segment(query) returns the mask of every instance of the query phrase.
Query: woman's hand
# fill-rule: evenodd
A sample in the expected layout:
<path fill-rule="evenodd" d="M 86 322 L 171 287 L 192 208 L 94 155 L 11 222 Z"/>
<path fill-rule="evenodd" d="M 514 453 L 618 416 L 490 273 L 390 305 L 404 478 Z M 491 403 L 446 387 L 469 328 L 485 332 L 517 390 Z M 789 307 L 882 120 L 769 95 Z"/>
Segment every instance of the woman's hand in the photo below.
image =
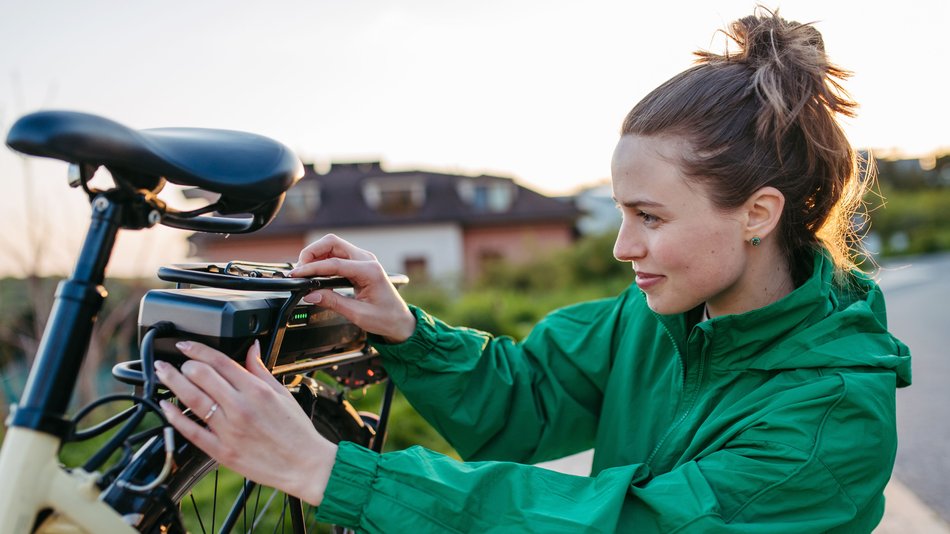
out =
<path fill-rule="evenodd" d="M 161 406 L 170 423 L 187 439 L 223 465 L 260 484 L 280 489 L 313 505 L 321 504 L 338 447 L 321 436 L 288 390 L 276 380 L 261 362 L 259 343 L 255 343 L 246 355 L 246 369 L 217 350 L 198 343 L 182 342 L 176 346 L 191 359 L 183 364 L 180 372 L 171 365 L 161 361 L 155 363 L 157 375 L 182 403 L 204 419 L 205 427 L 182 413 L 179 408 L 166 401 L 161 401 Z"/>
<path fill-rule="evenodd" d="M 345 297 L 329 289 L 315 291 L 304 297 L 305 301 L 336 311 L 364 330 L 382 336 L 387 342 L 396 343 L 404 341 L 413 334 L 416 324 L 415 318 L 389 279 L 385 271 L 372 253 L 358 248 L 337 236 L 329 234 L 302 249 L 296 268 L 289 274 L 296 277 L 331 276 L 344 276 L 354 285 L 354 298 Z"/>

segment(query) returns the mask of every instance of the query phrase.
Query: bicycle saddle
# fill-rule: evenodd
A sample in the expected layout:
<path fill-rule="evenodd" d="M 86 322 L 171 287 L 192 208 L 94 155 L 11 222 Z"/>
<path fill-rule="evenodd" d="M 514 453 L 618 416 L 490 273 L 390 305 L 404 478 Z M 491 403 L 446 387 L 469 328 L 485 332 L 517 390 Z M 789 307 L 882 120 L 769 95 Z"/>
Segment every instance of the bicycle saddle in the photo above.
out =
<path fill-rule="evenodd" d="M 195 187 L 231 198 L 260 202 L 279 197 L 303 175 L 303 167 L 298 158 L 283 144 L 259 135 L 237 131 L 195 128 L 164 128 L 135 130 L 99 116 L 71 111 L 41 111 L 24 116 L 11 127 L 6 140 L 8 146 L 22 153 L 62 160 L 67 162 L 104 166 L 114 173 L 119 173 L 137 187 L 150 187 L 161 177 L 175 184 Z"/>

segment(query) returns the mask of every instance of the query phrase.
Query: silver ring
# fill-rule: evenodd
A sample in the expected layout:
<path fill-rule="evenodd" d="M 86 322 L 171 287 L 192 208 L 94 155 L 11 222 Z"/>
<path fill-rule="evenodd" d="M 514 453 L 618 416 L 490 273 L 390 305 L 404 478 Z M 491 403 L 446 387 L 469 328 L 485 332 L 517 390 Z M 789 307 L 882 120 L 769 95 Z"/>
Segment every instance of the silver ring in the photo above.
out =
<path fill-rule="evenodd" d="M 218 409 L 218 404 L 214 403 L 209 410 L 205 416 L 203 417 L 203 421 L 206 422 L 215 414 Z"/>

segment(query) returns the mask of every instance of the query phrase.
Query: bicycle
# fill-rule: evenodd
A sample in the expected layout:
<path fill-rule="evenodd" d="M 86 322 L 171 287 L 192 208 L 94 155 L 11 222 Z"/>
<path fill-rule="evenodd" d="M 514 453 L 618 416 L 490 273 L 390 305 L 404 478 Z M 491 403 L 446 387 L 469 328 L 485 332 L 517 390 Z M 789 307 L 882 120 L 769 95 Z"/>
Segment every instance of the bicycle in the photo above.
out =
<path fill-rule="evenodd" d="M 19 405 L 11 411 L 0 459 L 0 533 L 39 532 L 186 532 L 181 510 L 189 492 L 205 478 L 218 480 L 215 461 L 173 432 L 156 403 L 173 397 L 157 380 L 152 366 L 155 358 L 181 363 L 173 343 L 183 338 L 199 340 L 240 358 L 255 339 L 261 341 L 263 362 L 287 386 L 320 432 L 333 441 L 348 440 L 381 451 L 395 387 L 387 380 L 379 414 L 357 412 L 345 398 L 348 391 L 383 382 L 387 378 L 363 331 L 336 314 L 301 301 L 302 296 L 319 287 L 346 291 L 349 282 L 339 277 L 303 279 L 285 276 L 292 265 L 233 262 L 226 264 L 190 264 L 159 268 L 158 278 L 177 284 L 175 288 L 151 290 L 141 302 L 139 319 L 141 360 L 116 364 L 112 375 L 132 388 L 131 393 L 104 396 L 67 417 L 67 410 L 96 316 L 107 295 L 102 283 L 118 230 L 142 230 L 160 224 L 185 230 L 230 234 L 257 231 L 275 218 L 287 190 L 303 176 L 302 164 L 287 147 L 271 139 L 244 132 L 191 128 L 131 129 L 103 117 L 75 112 L 45 111 L 21 117 L 8 132 L 7 145 L 25 154 L 70 162 L 69 186 L 84 189 L 92 207 L 92 219 L 73 274 L 59 285 L 49 320 Z M 243 519 L 244 529 L 257 526 L 260 488 L 244 480 L 219 531 L 229 532 Z M 220 195 L 218 199 L 199 209 L 179 211 L 158 197 L 166 181 Z M 110 431 L 114 433 L 80 468 L 64 469 L 56 457 L 63 443 L 93 439 Z M 79 428 L 79 422 L 100 405 L 131 400 L 132 406 L 89 428 Z M 282 507 L 295 534 L 308 530 L 301 501 L 284 495 Z M 101 191 L 90 187 L 89 180 L 100 166 L 110 171 L 115 186 Z M 408 282 L 403 275 L 390 276 L 396 286 Z M 119 453 L 119 459 L 105 470 L 109 457 Z M 254 500 L 255 518 L 248 514 Z"/>

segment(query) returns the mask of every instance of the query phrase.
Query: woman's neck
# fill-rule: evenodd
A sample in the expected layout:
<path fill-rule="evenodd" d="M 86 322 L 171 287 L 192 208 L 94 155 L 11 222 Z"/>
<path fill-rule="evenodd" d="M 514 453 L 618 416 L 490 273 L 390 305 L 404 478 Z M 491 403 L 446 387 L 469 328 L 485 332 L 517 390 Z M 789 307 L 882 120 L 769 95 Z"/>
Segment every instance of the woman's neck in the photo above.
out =
<path fill-rule="evenodd" d="M 711 319 L 722 315 L 743 313 L 769 305 L 781 299 L 794 290 L 795 286 L 788 263 L 776 246 L 765 249 L 750 251 L 747 267 L 735 284 L 727 290 L 707 300 L 706 311 Z"/>

